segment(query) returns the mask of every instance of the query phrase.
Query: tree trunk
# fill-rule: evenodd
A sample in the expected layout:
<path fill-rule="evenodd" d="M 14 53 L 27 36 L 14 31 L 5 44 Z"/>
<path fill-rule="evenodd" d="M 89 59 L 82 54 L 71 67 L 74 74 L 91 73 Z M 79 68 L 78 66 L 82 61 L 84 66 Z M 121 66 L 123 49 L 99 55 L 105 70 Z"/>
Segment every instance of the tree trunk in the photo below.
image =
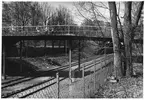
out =
<path fill-rule="evenodd" d="M 141 16 L 141 12 L 143 8 L 144 2 L 145 1 L 143 1 L 139 3 L 137 10 L 135 13 L 135 19 L 133 23 L 132 30 L 132 35 L 131 33 L 132 39 L 134 39 L 134 35 L 135 37 L 134 31 L 138 25 L 139 20 Z"/>
<path fill-rule="evenodd" d="M 112 32 L 111 32 L 113 44 L 114 56 L 114 70 L 113 75 L 117 78 L 118 78 L 122 77 L 121 66 L 121 60 L 120 45 L 119 36 L 118 32 L 117 23 L 117 13 L 116 6 L 115 2 L 109 2 L 108 5 L 109 3 L 110 13 L 111 22 Z"/>
<path fill-rule="evenodd" d="M 125 54 L 126 60 L 125 58 L 126 64 L 126 76 L 130 77 L 131 76 L 133 71 L 132 64 L 132 46 L 131 39 L 132 41 L 131 36 L 131 26 L 132 28 L 131 23 L 131 8 L 132 2 L 126 2 L 125 5 L 124 22 L 124 40 L 125 50 Z"/>

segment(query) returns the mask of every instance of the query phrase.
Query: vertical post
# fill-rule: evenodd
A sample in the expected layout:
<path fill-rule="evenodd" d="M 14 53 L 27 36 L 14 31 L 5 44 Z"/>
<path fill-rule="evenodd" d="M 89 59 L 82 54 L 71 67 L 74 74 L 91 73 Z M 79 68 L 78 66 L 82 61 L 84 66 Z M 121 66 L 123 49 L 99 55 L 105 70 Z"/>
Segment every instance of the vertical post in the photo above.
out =
<path fill-rule="evenodd" d="M 22 39 L 20 42 L 20 59 L 22 59 Z"/>
<path fill-rule="evenodd" d="M 44 40 L 44 48 L 46 48 L 46 42 L 48 41 Z"/>
<path fill-rule="evenodd" d="M 79 73 L 80 71 L 80 59 L 81 59 L 80 55 L 81 57 L 80 52 L 80 39 L 79 42 L 79 48 L 78 52 L 79 50 L 78 59 L 78 67 L 79 65 L 78 69 L 79 67 Z"/>
<path fill-rule="evenodd" d="M 46 56 L 46 48 L 47 50 L 46 46 L 47 42 L 48 41 L 44 40 L 44 56 Z"/>
<path fill-rule="evenodd" d="M 106 45 L 105 43 L 104 55 L 106 55 Z"/>
<path fill-rule="evenodd" d="M 94 93 L 95 95 L 96 85 L 96 58 L 94 61 Z"/>
<path fill-rule="evenodd" d="M 59 48 L 61 48 L 61 40 L 59 40 Z"/>
<path fill-rule="evenodd" d="M 104 52 L 105 62 L 105 67 L 106 65 L 106 57 L 107 59 L 106 52 L 106 43 L 105 46 Z"/>
<path fill-rule="evenodd" d="M 65 39 L 63 45 L 64 43 L 64 54 L 65 52 Z"/>
<path fill-rule="evenodd" d="M 72 88 L 73 90 L 72 86 L 72 82 L 73 82 L 72 78 L 72 74 L 71 70 L 72 72 L 71 67 L 71 42 L 73 41 L 69 40 L 68 41 L 69 53 L 69 80 L 70 78 L 69 85 L 69 94 L 71 98 L 72 96 Z"/>
<path fill-rule="evenodd" d="M 85 64 L 83 64 L 82 72 L 83 82 L 83 95 L 85 99 Z"/>
<path fill-rule="evenodd" d="M 70 28 L 68 24 L 68 34 L 70 34 L 70 30 L 69 32 Z"/>
<path fill-rule="evenodd" d="M 26 59 L 28 55 L 27 53 L 28 49 L 28 39 L 26 42 L 26 46 L 25 49 L 26 47 L 25 53 L 26 51 Z"/>
<path fill-rule="evenodd" d="M 69 40 L 69 77 L 71 81 L 71 44 L 72 40 Z"/>
<path fill-rule="evenodd" d="M 67 40 L 65 40 L 65 53 L 67 57 Z"/>
<path fill-rule="evenodd" d="M 3 79 L 5 80 L 6 79 L 5 68 L 5 46 L 3 44 Z"/>
<path fill-rule="evenodd" d="M 61 98 L 59 96 L 60 92 L 59 83 L 59 73 L 57 71 L 56 75 L 57 81 L 57 98 Z"/>
<path fill-rule="evenodd" d="M 51 53 L 53 56 L 53 52 L 54 44 L 54 40 L 52 40 L 52 49 L 51 47 L 52 51 L 51 49 L 52 53 Z"/>
<path fill-rule="evenodd" d="M 22 61 L 21 63 L 22 57 L 22 39 L 20 42 L 20 63 L 21 61 L 20 66 L 20 72 L 22 72 Z"/>

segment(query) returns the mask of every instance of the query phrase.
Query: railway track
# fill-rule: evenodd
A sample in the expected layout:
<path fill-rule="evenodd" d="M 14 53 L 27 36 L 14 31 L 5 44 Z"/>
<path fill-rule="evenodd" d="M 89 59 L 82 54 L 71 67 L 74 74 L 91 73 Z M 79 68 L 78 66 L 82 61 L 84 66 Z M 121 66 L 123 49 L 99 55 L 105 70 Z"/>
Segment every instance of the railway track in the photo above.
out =
<path fill-rule="evenodd" d="M 2 82 L 2 85 L 8 84 L 12 82 L 14 82 L 25 78 L 27 77 L 18 77 L 20 78 L 12 79 L 11 79 L 7 81 Z"/>
<path fill-rule="evenodd" d="M 15 79 L 11 79 L 7 81 L 2 82 L 2 86 L 3 84 L 2 88 L 8 87 L 9 86 L 16 85 L 18 82 L 18 84 L 22 82 L 20 81 L 24 82 L 24 80 L 27 81 L 28 79 L 28 81 L 37 77 L 29 77 L 29 79 L 26 75 L 25 77 L 20 77 Z M 59 71 L 63 70 L 68 69 L 69 65 L 65 65 L 63 66 L 62 66 L 58 68 L 51 69 L 48 71 Z M 100 54 L 100 56 L 91 58 L 86 61 L 87 60 L 83 60 L 81 63 L 81 64 L 85 62 L 87 62 L 93 59 L 97 59 L 103 56 L 101 56 Z M 78 62 L 74 62 L 73 64 L 72 62 L 72 67 L 78 65 Z M 38 75 L 40 76 L 44 74 L 43 72 L 42 74 Z M 113 55 L 108 55 L 111 56 Z"/>
<path fill-rule="evenodd" d="M 93 58 L 81 61 L 81 65 L 86 62 L 89 62 L 91 60 L 92 62 L 92 59 L 98 59 L 98 60 L 95 61 L 97 62 L 101 61 L 99 60 L 103 57 L 104 56 L 100 55 L 97 57 L 93 57 Z M 59 71 L 69 68 L 69 65 L 65 65 L 64 66 L 57 68 L 49 70 L 51 71 Z M 75 62 L 70 65 L 73 67 L 78 65 L 78 62 Z M 105 57 L 109 58 L 107 57 L 112 57 L 114 55 L 111 54 L 109 54 Z M 87 65 L 86 64 L 86 66 L 87 66 Z M 99 59 L 99 58 L 100 58 L 100 59 Z"/>
<path fill-rule="evenodd" d="M 54 77 L 49 77 L 49 78 L 45 80 L 38 83 L 32 84 L 26 87 L 16 91 L 14 91 L 6 95 L 2 95 L 2 98 L 11 98 L 9 97 L 16 98 L 24 98 L 34 94 L 37 92 L 38 92 L 49 87 L 51 87 L 51 86 L 56 84 L 56 78 Z M 5 88 L 14 86 L 19 85 L 24 82 L 25 82 L 26 85 L 30 80 L 34 80 L 39 77 L 23 77 L 25 78 L 20 78 L 6 82 L 3 82 L 2 85 L 2 92 L 4 88 L 5 90 Z M 95 61 L 96 63 L 94 64 L 94 60 L 88 61 L 87 62 L 85 61 L 84 60 L 81 64 L 81 68 L 82 70 L 82 66 L 84 62 L 88 64 L 85 64 L 85 70 L 89 69 L 90 68 L 96 64 L 98 64 L 111 57 L 113 55 L 108 55 L 108 56 L 104 58 L 103 56 L 101 57 L 97 57 L 97 60 Z M 50 71 L 54 70 L 52 71 L 61 72 L 62 70 L 66 70 L 69 69 L 68 65 L 64 65 L 66 66 L 62 66 L 62 67 L 50 70 Z M 60 78 L 60 81 L 62 81 L 68 78 L 69 77 L 64 77 Z M 77 62 L 76 62 L 72 64 L 72 67 L 76 66 L 79 63 Z"/>

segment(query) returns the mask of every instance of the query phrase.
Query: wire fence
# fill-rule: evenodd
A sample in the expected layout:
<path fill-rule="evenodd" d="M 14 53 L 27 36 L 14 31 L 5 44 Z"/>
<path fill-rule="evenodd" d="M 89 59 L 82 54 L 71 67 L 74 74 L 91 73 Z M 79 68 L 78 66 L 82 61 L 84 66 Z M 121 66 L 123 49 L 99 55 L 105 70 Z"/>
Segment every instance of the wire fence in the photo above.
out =
<path fill-rule="evenodd" d="M 97 91 L 104 83 L 107 77 L 111 74 L 113 65 L 112 63 L 112 59 L 108 59 L 101 61 L 96 60 L 90 61 L 92 62 L 87 64 L 85 63 L 81 64 L 81 69 L 78 73 L 78 70 L 74 69 L 72 69 L 72 76 L 71 81 L 65 73 L 65 77 L 61 74 L 64 74 L 64 71 L 60 71 L 56 73 L 56 76 L 50 77 L 43 81 L 40 81 L 40 83 L 35 84 L 30 82 L 24 82 L 23 84 L 24 90 L 23 88 L 15 93 L 9 94 L 6 96 L 4 96 L 4 98 L 8 97 L 13 98 L 89 98 L 94 96 Z M 25 87 L 24 84 L 26 85 L 30 85 L 30 83 L 31 83 L 31 86 Z M 36 78 L 35 80 L 37 80 Z M 104 62 L 105 61 L 107 62 Z M 33 81 L 34 83 L 34 80 Z"/>
<path fill-rule="evenodd" d="M 94 59 L 93 64 L 95 66 L 91 66 L 91 67 L 87 69 L 86 67 L 88 66 L 86 64 L 82 64 L 81 75 L 82 73 L 81 77 L 78 77 L 77 72 L 77 70 L 72 70 L 72 74 L 74 74 L 71 81 L 69 78 L 66 78 L 60 76 L 61 72 L 56 73 L 56 76 L 52 83 L 50 82 L 48 86 L 46 83 L 46 88 L 45 88 L 40 91 L 28 96 L 24 96 L 22 97 L 33 98 L 90 98 L 96 95 L 97 91 L 105 82 L 108 76 L 111 75 L 112 69 L 113 63 L 112 65 L 112 60 L 107 61 L 106 63 L 102 62 L 99 65 Z M 105 67 L 102 67 L 103 66 Z M 51 85 L 52 84 L 54 85 Z"/>

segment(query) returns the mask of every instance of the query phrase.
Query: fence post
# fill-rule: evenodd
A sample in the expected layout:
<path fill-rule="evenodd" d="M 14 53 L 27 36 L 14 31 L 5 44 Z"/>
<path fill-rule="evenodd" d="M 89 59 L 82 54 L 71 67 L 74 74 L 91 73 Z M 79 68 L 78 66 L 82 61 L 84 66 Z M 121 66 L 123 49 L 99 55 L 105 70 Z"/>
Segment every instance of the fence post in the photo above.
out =
<path fill-rule="evenodd" d="M 20 74 L 22 71 L 22 39 L 20 42 L 20 63 L 21 61 L 20 66 Z"/>
<path fill-rule="evenodd" d="M 3 74 L 2 72 L 3 76 L 4 81 L 6 78 L 6 74 L 5 70 L 6 72 L 5 67 L 5 46 L 3 44 L 3 54 L 2 52 L 3 59 L 3 63 L 2 61 L 3 65 Z"/>
<path fill-rule="evenodd" d="M 65 54 L 67 57 L 67 50 L 68 46 L 67 42 L 69 41 L 65 40 L 65 45 L 64 43 L 65 47 Z"/>
<path fill-rule="evenodd" d="M 85 99 L 85 64 L 83 64 L 82 72 L 83 82 L 83 95 Z"/>
<path fill-rule="evenodd" d="M 80 61 L 81 57 L 79 56 L 81 56 L 80 52 L 81 50 L 81 46 L 80 48 L 81 44 L 80 42 L 81 42 L 79 39 L 79 44 L 78 51 L 79 55 L 78 53 L 78 63 L 79 73 L 80 71 Z"/>
<path fill-rule="evenodd" d="M 71 67 L 72 67 L 71 63 L 72 57 L 71 59 L 72 53 L 71 47 L 72 43 L 72 40 L 69 40 L 69 77 L 72 82 L 72 71 Z"/>
<path fill-rule="evenodd" d="M 105 62 L 105 67 L 106 65 L 106 57 L 107 59 L 106 52 L 106 43 L 105 46 L 104 52 Z"/>
<path fill-rule="evenodd" d="M 26 50 L 25 48 L 26 52 L 25 50 L 26 54 L 26 59 L 28 56 L 28 39 L 26 42 Z"/>
<path fill-rule="evenodd" d="M 68 24 L 68 34 L 70 34 L 70 26 Z"/>
<path fill-rule="evenodd" d="M 60 92 L 59 83 L 59 73 L 57 71 L 56 75 L 57 81 L 57 98 L 61 98 L 59 96 L 60 93 L 58 92 Z"/>
<path fill-rule="evenodd" d="M 96 58 L 94 61 L 94 93 L 95 95 L 96 85 Z"/>

